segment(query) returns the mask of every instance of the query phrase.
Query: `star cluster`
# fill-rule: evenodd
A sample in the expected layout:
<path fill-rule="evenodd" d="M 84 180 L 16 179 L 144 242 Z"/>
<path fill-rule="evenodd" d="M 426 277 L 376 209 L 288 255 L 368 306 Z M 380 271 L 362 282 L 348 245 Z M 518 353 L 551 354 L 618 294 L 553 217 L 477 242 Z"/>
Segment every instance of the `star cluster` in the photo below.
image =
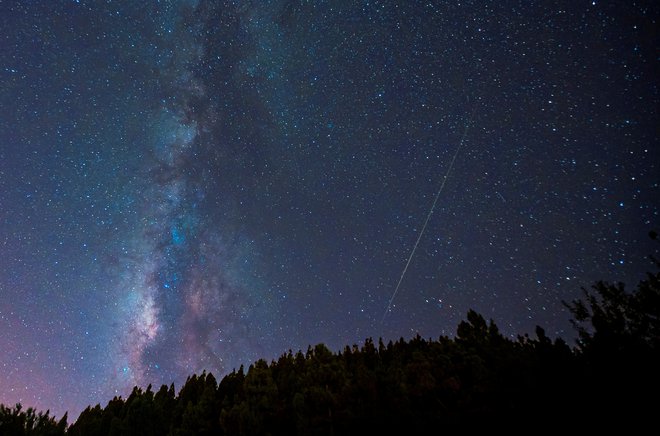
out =
<path fill-rule="evenodd" d="M 504 333 L 516 336 L 541 325 L 550 334 L 573 338 L 562 302 L 580 296 L 580 287 L 601 279 L 635 284 L 651 266 L 646 257 L 659 249 L 645 235 L 658 225 L 659 195 L 657 22 L 660 10 L 656 2 L 380 1 L 151 1 L 55 0 L 0 3 L 0 332 L 0 403 L 18 402 L 63 414 L 128 393 L 133 385 L 181 383 L 192 373 L 208 370 L 221 375 L 243 364 L 322 341 L 334 349 L 371 337 L 449 336 L 470 307 L 495 320 Z M 414 254 L 410 256 L 440 187 L 440 194 Z M 395 288 L 409 257 L 410 264 L 394 298 Z"/>

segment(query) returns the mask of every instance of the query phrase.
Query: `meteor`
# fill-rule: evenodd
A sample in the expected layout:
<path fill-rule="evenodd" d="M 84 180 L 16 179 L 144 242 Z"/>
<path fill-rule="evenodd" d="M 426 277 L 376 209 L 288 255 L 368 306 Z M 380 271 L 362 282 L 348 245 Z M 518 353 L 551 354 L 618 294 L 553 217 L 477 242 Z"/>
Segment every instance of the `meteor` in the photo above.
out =
<path fill-rule="evenodd" d="M 444 188 L 459 153 L 465 141 L 468 132 L 468 128 L 474 117 L 477 107 L 476 104 L 465 126 L 464 132 L 451 160 L 448 168 L 442 180 L 438 190 L 435 196 L 430 209 L 427 215 L 421 230 L 408 258 L 391 298 L 381 320 L 381 324 L 384 323 L 385 319 L 391 308 L 393 302 L 398 292 L 410 264 L 431 217 L 438 200 Z"/>

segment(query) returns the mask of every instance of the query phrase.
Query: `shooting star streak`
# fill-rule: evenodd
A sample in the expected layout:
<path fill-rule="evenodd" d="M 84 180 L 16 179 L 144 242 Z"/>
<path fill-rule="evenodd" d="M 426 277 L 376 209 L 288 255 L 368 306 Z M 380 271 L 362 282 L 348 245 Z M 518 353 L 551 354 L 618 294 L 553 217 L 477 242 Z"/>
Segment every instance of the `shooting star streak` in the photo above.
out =
<path fill-rule="evenodd" d="M 431 207 L 427 215 L 421 230 L 408 258 L 391 298 L 381 320 L 381 324 L 384 323 L 385 319 L 391 308 L 393 302 L 398 292 L 410 264 L 431 217 L 438 200 L 444 188 L 448 178 L 453 168 L 454 164 L 467 136 L 468 128 L 474 117 L 477 106 L 475 105 L 471 115 L 466 124 L 463 134 L 451 160 L 448 168 L 443 178 L 439 188 L 436 194 Z"/>

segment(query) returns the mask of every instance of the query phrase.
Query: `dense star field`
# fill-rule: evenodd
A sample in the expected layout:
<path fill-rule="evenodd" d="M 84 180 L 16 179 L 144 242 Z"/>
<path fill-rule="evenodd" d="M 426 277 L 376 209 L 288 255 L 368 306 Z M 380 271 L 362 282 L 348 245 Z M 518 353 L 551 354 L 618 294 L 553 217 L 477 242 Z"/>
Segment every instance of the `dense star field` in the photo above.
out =
<path fill-rule="evenodd" d="M 3 0 L 0 9 L 0 404 L 20 403 L 75 417 L 87 404 L 105 403 L 114 395 L 127 395 L 133 385 L 182 384 L 190 373 L 206 370 L 220 376 L 241 365 L 320 342 L 334 349 L 371 338 L 451 335 L 470 307 L 495 320 L 505 334 L 516 336 L 542 325 L 550 336 L 574 337 L 562 299 L 570 300 L 597 279 L 635 283 L 652 267 L 646 257 L 659 251 L 646 234 L 659 226 L 658 2 L 650 1 L 253 1 Z"/>

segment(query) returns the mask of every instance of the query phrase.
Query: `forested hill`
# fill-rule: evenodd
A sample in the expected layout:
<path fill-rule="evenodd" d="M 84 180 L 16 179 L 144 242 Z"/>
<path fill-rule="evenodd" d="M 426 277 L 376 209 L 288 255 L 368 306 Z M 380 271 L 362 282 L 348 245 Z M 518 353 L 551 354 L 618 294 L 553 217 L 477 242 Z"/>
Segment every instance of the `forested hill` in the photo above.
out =
<path fill-rule="evenodd" d="M 354 345 L 334 354 L 320 343 L 304 352 L 288 352 L 272 363 L 261 360 L 224 377 L 219 383 L 210 372 L 191 376 L 177 394 L 173 386 L 162 386 L 158 390 L 135 388 L 128 398 L 114 398 L 105 406 L 88 407 L 68 429 L 65 417 L 58 421 L 44 413 L 3 406 L 0 410 L 0 435 L 283 435 L 418 434 L 437 434 L 439 429 L 525 422 L 546 423 L 598 423 L 650 420 L 658 410 L 657 394 L 660 390 L 660 273 L 650 274 L 631 294 L 623 286 L 598 283 L 580 300 L 567 304 L 580 337 L 576 348 L 570 348 L 561 338 L 553 341 L 538 327 L 534 338 L 526 336 L 512 340 L 502 335 L 495 324 L 473 311 L 459 324 L 455 339 L 426 340 L 420 337 L 385 344 L 369 339 L 360 347 Z"/>
<path fill-rule="evenodd" d="M 86 410 L 70 430 L 69 434 L 112 434 L 112 429 L 137 429 L 140 434 L 166 434 L 171 430 L 180 430 L 185 434 L 369 434 L 376 430 L 388 435 L 393 430 L 408 432 L 445 426 L 448 420 L 460 421 L 475 416 L 509 416 L 513 412 L 534 413 L 562 399 L 562 392 L 579 378 L 570 373 L 575 363 L 570 349 L 561 341 L 553 343 L 544 336 L 537 340 L 508 341 L 499 334 L 494 324 L 487 325 L 483 318 L 472 312 L 468 322 L 461 325 L 459 340 L 442 339 L 428 341 L 418 337 L 411 340 L 385 344 L 367 340 L 362 347 L 348 347 L 336 354 L 319 344 L 303 353 L 287 353 L 271 364 L 261 360 L 252 365 L 244 372 L 243 368 L 224 377 L 218 385 L 213 375 L 205 374 L 190 377 L 177 397 L 173 387 L 162 386 L 156 393 L 135 389 L 126 401 L 115 399 L 104 409 L 98 407 Z"/>

